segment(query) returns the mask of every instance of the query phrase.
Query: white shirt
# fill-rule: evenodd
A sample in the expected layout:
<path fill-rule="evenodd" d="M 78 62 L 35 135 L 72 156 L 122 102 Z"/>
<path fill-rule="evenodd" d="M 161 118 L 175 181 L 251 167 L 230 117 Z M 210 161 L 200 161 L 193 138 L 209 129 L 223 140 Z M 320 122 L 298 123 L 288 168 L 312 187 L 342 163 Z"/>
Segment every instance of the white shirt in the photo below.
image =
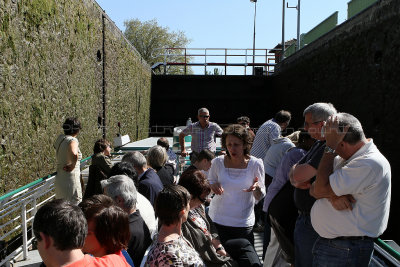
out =
<path fill-rule="evenodd" d="M 373 143 L 372 139 L 358 150 L 351 158 L 346 161 L 338 156 L 334 162 L 334 171 L 329 178 L 330 184 L 334 193 L 339 196 L 350 194 L 354 197 L 356 201 L 353 205 L 353 210 L 347 210 L 339 211 L 333 208 L 330 202 L 325 198 L 317 200 L 314 204 L 311 211 L 311 218 L 312 224 L 317 233 L 322 237 L 331 239 L 341 236 L 361 236 L 378 237 L 383 233 L 387 226 L 390 205 L 391 193 L 391 173 L 390 164 Z"/>
<path fill-rule="evenodd" d="M 255 221 L 254 212 L 254 207 L 256 200 L 254 197 L 253 192 L 244 192 L 243 189 L 247 189 L 253 184 L 255 177 L 259 177 L 258 182 L 263 196 L 265 196 L 264 176 L 265 176 L 262 160 L 251 156 L 246 169 L 225 168 L 224 163 L 224 156 L 219 156 L 212 161 L 212 165 L 208 175 L 208 179 L 212 185 L 213 183 L 219 182 L 224 190 L 223 194 L 214 196 L 210 204 L 209 211 L 209 215 L 213 222 L 226 226 L 239 227 L 244 227 L 253 226 Z"/>
<path fill-rule="evenodd" d="M 149 229 L 151 237 L 156 233 L 157 233 L 157 226 L 158 228 L 156 217 L 155 219 L 155 214 L 154 209 L 149 200 L 137 191 L 137 202 L 136 207 L 140 212 L 141 215 L 144 221 Z"/>
<path fill-rule="evenodd" d="M 290 148 L 295 146 L 291 140 L 289 138 L 285 137 L 281 137 L 273 140 L 273 143 L 268 150 L 265 156 L 263 161 L 265 172 L 265 173 L 274 178 L 276 170 L 280 163 L 283 156 L 287 151 Z"/>
<path fill-rule="evenodd" d="M 258 158 L 264 159 L 265 156 L 268 150 L 272 144 L 273 140 L 279 137 L 281 131 L 281 127 L 276 123 L 274 119 L 270 119 L 260 126 L 260 127 L 256 133 L 251 150 L 250 154 L 255 157 Z"/>

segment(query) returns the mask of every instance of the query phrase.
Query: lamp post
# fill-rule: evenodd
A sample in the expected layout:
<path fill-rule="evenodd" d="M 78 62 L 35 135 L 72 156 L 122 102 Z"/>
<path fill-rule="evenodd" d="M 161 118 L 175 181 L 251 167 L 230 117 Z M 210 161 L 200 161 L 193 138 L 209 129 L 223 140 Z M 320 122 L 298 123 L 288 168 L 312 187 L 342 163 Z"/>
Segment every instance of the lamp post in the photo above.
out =
<path fill-rule="evenodd" d="M 254 66 L 255 62 L 255 44 L 256 28 L 256 8 L 257 0 L 251 0 L 249 1 L 254 3 L 254 21 L 253 38 L 253 61 L 252 72 L 254 76 L 255 74 L 255 70 Z"/>
<path fill-rule="evenodd" d="M 289 7 L 289 5 L 287 2 L 287 8 L 295 8 L 297 9 L 297 39 L 296 50 L 297 52 L 300 48 L 300 0 L 298 0 L 298 2 L 297 6 L 291 7 Z"/>

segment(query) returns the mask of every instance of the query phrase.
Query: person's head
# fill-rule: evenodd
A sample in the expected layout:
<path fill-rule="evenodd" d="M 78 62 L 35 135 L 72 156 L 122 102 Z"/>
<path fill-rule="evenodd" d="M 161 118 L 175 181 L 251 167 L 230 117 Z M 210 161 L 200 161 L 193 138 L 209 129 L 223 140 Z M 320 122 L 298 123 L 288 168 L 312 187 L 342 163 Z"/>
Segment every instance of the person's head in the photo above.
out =
<path fill-rule="evenodd" d="M 105 194 L 115 201 L 115 203 L 129 213 L 136 211 L 137 195 L 137 191 L 132 179 L 125 175 L 116 175 L 101 181 L 101 185 L 103 189 Z"/>
<path fill-rule="evenodd" d="M 190 198 L 190 193 L 183 187 L 179 185 L 167 185 L 159 193 L 156 198 L 154 207 L 155 209 L 155 214 L 158 218 L 161 223 L 162 224 L 167 226 L 175 224 L 186 221 L 188 212 L 190 208 L 189 206 Z"/>
<path fill-rule="evenodd" d="M 49 255 L 49 251 L 48 247 L 51 243 L 55 250 L 68 252 L 76 249 L 80 249 L 83 247 L 88 230 L 87 222 L 83 213 L 79 207 L 65 200 L 57 199 L 44 204 L 36 213 L 33 224 L 33 232 L 38 242 L 38 250 L 45 264 L 48 260 Z"/>
<path fill-rule="evenodd" d="M 127 162 L 121 161 L 122 162 L 118 162 L 112 166 L 109 177 L 111 177 L 117 175 L 125 175 L 129 177 L 134 183 L 137 188 L 138 184 L 138 175 L 132 164 L 131 164 Z"/>
<path fill-rule="evenodd" d="M 103 195 L 94 195 L 80 203 L 79 205 L 84 213 L 88 223 L 88 235 L 82 250 L 86 253 L 89 253 L 96 257 L 101 257 L 108 254 L 118 253 L 121 250 L 126 248 L 130 238 L 128 214 L 115 204 L 110 197 Z"/>
<path fill-rule="evenodd" d="M 79 120 L 75 117 L 70 117 L 66 119 L 63 125 L 64 134 L 67 135 L 77 135 L 81 129 L 81 124 Z"/>
<path fill-rule="evenodd" d="M 297 143 L 296 145 L 300 148 L 307 151 L 310 149 L 315 142 L 315 139 L 312 138 L 308 132 L 303 129 L 299 132 Z"/>
<path fill-rule="evenodd" d="M 249 127 L 250 123 L 250 118 L 246 116 L 240 116 L 242 117 L 238 117 L 237 120 L 237 124 L 239 124 L 245 127 L 245 128 Z"/>
<path fill-rule="evenodd" d="M 165 149 L 162 147 L 158 145 L 152 147 L 148 150 L 147 157 L 147 164 L 153 168 L 157 170 L 164 166 L 167 160 L 168 160 L 168 156 Z"/>
<path fill-rule="evenodd" d="M 211 190 L 209 183 L 205 175 L 199 170 L 194 170 L 192 171 L 184 172 L 180 178 L 178 185 L 182 186 L 187 189 L 190 194 L 191 194 L 190 207 L 192 209 L 196 208 L 202 204 L 206 203 L 207 197 Z"/>
<path fill-rule="evenodd" d="M 250 154 L 251 143 L 251 139 L 249 135 L 247 130 L 242 126 L 238 124 L 232 124 L 225 128 L 221 137 L 221 144 L 224 149 L 226 149 L 226 152 L 229 157 L 234 157 L 242 155 L 249 156 Z"/>
<path fill-rule="evenodd" d="M 105 155 L 110 156 L 111 154 L 111 146 L 110 142 L 105 139 L 100 139 L 96 141 L 94 145 L 93 152 L 95 154 L 103 152 Z"/>
<path fill-rule="evenodd" d="M 169 148 L 169 142 L 167 138 L 163 137 L 159 138 L 157 141 L 157 145 L 158 145 L 166 149 L 167 151 Z"/>
<path fill-rule="evenodd" d="M 325 140 L 321 135 L 321 130 L 325 122 L 329 117 L 337 112 L 333 105 L 330 103 L 314 103 L 306 108 L 303 113 L 304 118 L 305 116 L 304 129 L 309 133 L 312 138 L 319 140 Z"/>
<path fill-rule="evenodd" d="M 195 161 L 193 164 L 194 165 L 199 169 L 201 170 L 208 171 L 211 167 L 211 162 L 214 157 L 215 157 L 214 153 L 207 149 L 204 149 L 197 154 Z"/>
<path fill-rule="evenodd" d="M 206 108 L 200 108 L 198 111 L 198 119 L 201 125 L 203 125 L 203 126 L 207 124 L 209 120 L 210 116 L 209 110 Z"/>
<path fill-rule="evenodd" d="M 339 122 L 339 131 L 343 131 L 345 127 L 349 127 L 345 136 L 344 137 L 342 142 L 340 142 L 336 149 L 337 154 L 343 158 L 346 159 L 350 158 L 361 146 L 359 145 L 366 140 L 361 123 L 360 124 L 359 120 L 352 115 L 347 113 L 338 113 L 333 116 L 336 116 Z"/>
<path fill-rule="evenodd" d="M 291 118 L 291 113 L 288 111 L 282 110 L 278 112 L 277 112 L 274 117 L 275 122 L 280 126 L 282 131 L 283 131 L 286 129 L 290 122 Z"/>
<path fill-rule="evenodd" d="M 135 169 L 138 173 L 139 175 L 146 170 L 147 166 L 147 162 L 145 156 L 141 153 L 137 151 L 133 151 L 135 152 L 129 152 L 124 155 L 122 159 L 122 162 L 127 162 L 131 164 Z"/>

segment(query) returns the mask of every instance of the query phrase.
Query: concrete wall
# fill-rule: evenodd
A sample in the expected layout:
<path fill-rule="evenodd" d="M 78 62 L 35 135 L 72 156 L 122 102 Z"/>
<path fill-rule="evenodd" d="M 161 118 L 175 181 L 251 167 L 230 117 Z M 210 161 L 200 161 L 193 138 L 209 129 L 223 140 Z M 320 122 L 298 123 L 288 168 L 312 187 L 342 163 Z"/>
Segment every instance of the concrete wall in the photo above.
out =
<path fill-rule="evenodd" d="M 0 166 L 0 194 L 55 171 L 55 152 L 52 145 L 57 135 L 62 132 L 61 125 L 67 116 L 77 116 L 81 121 L 83 128 L 78 138 L 84 156 L 90 156 L 94 141 L 102 137 L 102 129 L 98 124 L 98 117 L 103 115 L 102 93 L 103 89 L 103 78 L 105 78 L 106 100 L 106 116 L 105 121 L 107 136 L 111 140 L 118 131 L 116 122 L 121 122 L 123 133 L 129 134 L 131 139 L 147 137 L 147 133 L 138 131 L 148 127 L 151 73 L 150 68 L 127 42 L 111 20 L 105 17 L 101 8 L 93 0 L 0 0 Z"/>
<path fill-rule="evenodd" d="M 293 113 L 297 115 L 293 122 L 299 124 L 302 120 L 301 113 L 307 104 L 321 101 L 332 102 L 339 111 L 351 113 L 360 120 L 366 133 L 367 137 L 372 137 L 380 150 L 390 161 L 392 169 L 392 208 L 389 229 L 385 236 L 392 239 L 396 238 L 400 243 L 400 233 L 396 228 L 400 221 L 395 216 L 400 198 L 396 191 L 400 186 L 398 178 L 400 171 L 400 159 L 399 155 L 400 141 L 398 134 L 400 127 L 400 110 L 398 106 L 400 102 L 399 86 L 400 82 L 399 68 L 400 56 L 400 1 L 382 0 L 313 43 L 298 52 L 281 63 L 278 75 L 274 78 L 273 87 L 285 93 L 286 99 L 285 103 L 290 106 Z"/>

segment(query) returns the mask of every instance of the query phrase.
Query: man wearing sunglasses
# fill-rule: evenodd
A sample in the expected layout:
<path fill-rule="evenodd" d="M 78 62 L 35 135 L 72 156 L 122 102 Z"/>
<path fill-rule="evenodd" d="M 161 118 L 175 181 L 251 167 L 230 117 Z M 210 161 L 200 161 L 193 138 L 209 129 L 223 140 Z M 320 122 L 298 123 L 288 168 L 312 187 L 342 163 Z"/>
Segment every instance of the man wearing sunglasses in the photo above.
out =
<path fill-rule="evenodd" d="M 221 136 L 223 131 L 221 127 L 216 123 L 209 121 L 210 116 L 208 108 L 200 108 L 198 111 L 198 122 L 193 123 L 189 125 L 180 133 L 179 137 L 179 141 L 181 149 L 181 155 L 185 156 L 188 154 L 185 148 L 184 143 L 184 138 L 187 134 L 192 136 L 191 149 L 194 153 L 198 153 L 204 149 L 207 149 L 214 153 L 216 152 L 216 143 L 215 141 L 217 136 Z"/>

